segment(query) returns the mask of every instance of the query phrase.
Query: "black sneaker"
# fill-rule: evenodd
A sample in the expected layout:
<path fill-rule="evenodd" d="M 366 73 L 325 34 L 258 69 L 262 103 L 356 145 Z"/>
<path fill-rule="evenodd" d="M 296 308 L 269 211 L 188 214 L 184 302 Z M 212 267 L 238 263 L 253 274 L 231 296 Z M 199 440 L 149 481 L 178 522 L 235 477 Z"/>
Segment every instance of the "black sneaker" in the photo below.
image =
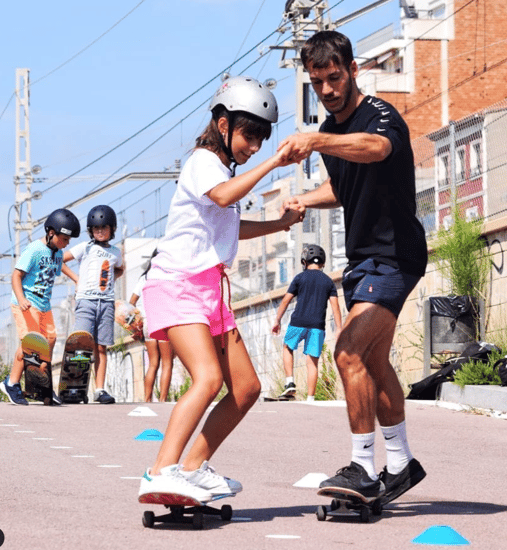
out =
<path fill-rule="evenodd" d="M 334 492 L 340 493 L 341 488 L 347 491 L 353 491 L 360 494 L 368 500 L 374 500 L 383 495 L 385 489 L 384 485 L 380 479 L 372 480 L 362 466 L 352 461 L 351 464 L 337 471 L 335 476 L 321 482 L 319 486 L 322 489 L 328 489 L 330 494 Z"/>
<path fill-rule="evenodd" d="M 52 404 L 58 406 L 62 405 L 62 401 L 60 397 L 53 391 L 52 398 Z"/>
<path fill-rule="evenodd" d="M 115 403 L 115 399 L 104 390 L 101 390 L 101 391 L 95 394 L 94 397 L 94 401 L 103 404 L 113 404 Z"/>
<path fill-rule="evenodd" d="M 379 477 L 385 485 L 386 490 L 381 500 L 382 504 L 384 505 L 394 500 L 419 483 L 426 475 L 425 471 L 417 460 L 414 457 L 403 470 L 398 474 L 391 474 L 387 471 L 387 467 L 380 473 Z"/>
<path fill-rule="evenodd" d="M 19 383 L 13 384 L 12 386 L 8 385 L 9 377 L 7 377 L 6 380 L 0 383 L 0 388 L 2 392 L 6 394 L 10 402 L 14 404 L 21 405 L 29 405 L 28 401 L 24 398 L 23 392 Z"/>
<path fill-rule="evenodd" d="M 285 386 L 284 390 L 279 397 L 291 397 L 295 396 L 296 392 L 296 387 L 294 383 L 290 382 Z"/>

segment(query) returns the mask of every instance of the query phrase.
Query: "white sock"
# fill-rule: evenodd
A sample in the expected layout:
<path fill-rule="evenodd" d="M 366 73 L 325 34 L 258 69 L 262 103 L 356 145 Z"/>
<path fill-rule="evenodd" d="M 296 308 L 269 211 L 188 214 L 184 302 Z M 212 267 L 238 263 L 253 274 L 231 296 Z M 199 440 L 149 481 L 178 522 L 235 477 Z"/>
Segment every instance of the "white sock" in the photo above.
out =
<path fill-rule="evenodd" d="M 286 385 L 290 383 L 294 383 L 294 377 L 292 376 L 288 376 L 290 377 L 286 377 Z"/>
<path fill-rule="evenodd" d="M 388 427 L 380 427 L 384 437 L 387 457 L 387 471 L 391 474 L 399 474 L 408 464 L 413 457 L 410 451 L 407 439 L 405 421 L 397 425 Z"/>
<path fill-rule="evenodd" d="M 315 401 L 315 397 L 314 395 L 312 396 L 308 395 L 307 397 L 307 401 L 311 402 Z"/>
<path fill-rule="evenodd" d="M 375 431 L 371 433 L 363 434 L 352 434 L 352 461 L 362 466 L 372 480 L 377 480 L 378 477 L 375 471 L 374 458 Z"/>

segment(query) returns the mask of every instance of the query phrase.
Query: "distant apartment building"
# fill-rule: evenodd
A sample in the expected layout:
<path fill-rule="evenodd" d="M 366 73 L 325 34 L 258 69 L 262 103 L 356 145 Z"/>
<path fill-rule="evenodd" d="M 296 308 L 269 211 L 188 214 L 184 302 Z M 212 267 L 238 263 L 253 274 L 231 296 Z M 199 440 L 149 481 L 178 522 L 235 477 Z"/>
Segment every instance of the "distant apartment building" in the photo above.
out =
<path fill-rule="evenodd" d="M 506 98 L 507 65 L 506 46 L 507 2 L 500 0 L 400 0 L 401 11 L 399 24 L 394 23 L 358 41 L 355 47 L 356 59 L 360 68 L 358 83 L 364 93 L 378 96 L 394 105 L 400 112 L 409 125 L 412 139 L 429 133 L 500 101 Z"/>

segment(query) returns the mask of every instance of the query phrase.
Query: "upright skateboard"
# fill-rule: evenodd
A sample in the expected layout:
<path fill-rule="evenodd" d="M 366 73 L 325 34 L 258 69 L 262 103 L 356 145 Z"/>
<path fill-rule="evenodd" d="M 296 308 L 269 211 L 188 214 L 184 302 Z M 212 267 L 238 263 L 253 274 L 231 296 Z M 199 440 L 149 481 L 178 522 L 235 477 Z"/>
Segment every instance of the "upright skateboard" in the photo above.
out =
<path fill-rule="evenodd" d="M 58 389 L 60 399 L 65 403 L 88 403 L 88 390 L 92 361 L 93 363 L 94 340 L 91 334 L 85 331 L 75 331 L 69 335 L 66 341 L 63 356 L 59 385 Z"/>
<path fill-rule="evenodd" d="M 143 340 L 143 319 L 140 310 L 131 304 L 123 300 L 115 300 L 115 321 L 134 337 L 135 340 Z"/>
<path fill-rule="evenodd" d="M 30 332 L 21 340 L 21 345 L 23 353 L 25 380 L 25 396 L 37 400 L 41 401 L 46 405 L 53 405 L 53 390 L 49 343 L 40 333 L 34 332 Z"/>
<path fill-rule="evenodd" d="M 142 522 L 145 527 L 152 528 L 155 522 L 163 523 L 186 524 L 192 524 L 194 529 L 202 529 L 204 515 L 211 515 L 220 516 L 223 521 L 230 521 L 232 517 L 233 511 L 231 505 L 223 505 L 220 509 L 209 506 L 189 497 L 176 494 L 148 494 L 139 497 L 139 502 L 146 504 L 162 504 L 171 511 L 167 514 L 157 516 L 151 511 L 144 512 Z M 232 495 L 221 495 L 213 498 L 213 500 L 218 500 Z"/>
<path fill-rule="evenodd" d="M 316 514 L 319 521 L 325 521 L 328 514 L 335 516 L 344 514 L 349 511 L 353 511 L 359 514 L 361 523 L 368 523 L 372 514 L 378 516 L 382 514 L 382 506 L 380 498 L 372 500 L 365 497 L 359 493 L 351 490 L 328 487 L 319 489 L 317 494 L 330 497 L 333 499 L 329 508 L 323 505 L 318 506 Z"/>

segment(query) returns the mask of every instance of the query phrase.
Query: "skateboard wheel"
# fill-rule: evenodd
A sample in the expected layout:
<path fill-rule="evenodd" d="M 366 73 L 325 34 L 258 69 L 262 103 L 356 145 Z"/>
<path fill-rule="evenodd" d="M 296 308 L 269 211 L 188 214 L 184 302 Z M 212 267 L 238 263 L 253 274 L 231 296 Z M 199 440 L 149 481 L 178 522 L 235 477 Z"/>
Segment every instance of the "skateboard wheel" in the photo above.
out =
<path fill-rule="evenodd" d="M 85 396 L 83 399 L 83 403 L 86 404 L 88 404 L 89 400 L 88 396 Z"/>
<path fill-rule="evenodd" d="M 153 527 L 154 523 L 154 519 L 155 517 L 154 513 L 150 511 L 145 511 L 147 512 L 144 512 L 142 520 L 143 526 L 149 528 Z"/>
<path fill-rule="evenodd" d="M 381 501 L 379 499 L 375 501 L 374 502 L 372 506 L 372 514 L 376 516 L 380 516 L 382 514 L 383 508 Z"/>
<path fill-rule="evenodd" d="M 340 501 L 337 499 L 333 499 L 331 502 L 331 507 L 330 505 L 331 511 L 333 511 L 338 510 L 340 507 Z"/>
<path fill-rule="evenodd" d="M 192 523 L 193 527 L 195 530 L 199 530 L 203 529 L 203 514 L 201 513 L 195 513 L 192 519 Z"/>
<path fill-rule="evenodd" d="M 325 506 L 321 505 L 319 506 L 318 506 L 316 514 L 317 516 L 318 521 L 325 521 L 327 516 L 327 511 Z"/>
<path fill-rule="evenodd" d="M 368 508 L 364 507 L 363 506 L 360 510 L 360 519 L 361 523 L 368 523 L 370 519 L 370 512 Z"/>
<path fill-rule="evenodd" d="M 221 508 L 221 519 L 224 521 L 230 521 L 232 517 L 233 513 L 232 507 L 229 505 L 223 505 Z"/>
<path fill-rule="evenodd" d="M 50 397 L 45 397 L 43 401 L 44 405 L 47 406 L 51 406 L 52 404 L 52 398 Z"/>

